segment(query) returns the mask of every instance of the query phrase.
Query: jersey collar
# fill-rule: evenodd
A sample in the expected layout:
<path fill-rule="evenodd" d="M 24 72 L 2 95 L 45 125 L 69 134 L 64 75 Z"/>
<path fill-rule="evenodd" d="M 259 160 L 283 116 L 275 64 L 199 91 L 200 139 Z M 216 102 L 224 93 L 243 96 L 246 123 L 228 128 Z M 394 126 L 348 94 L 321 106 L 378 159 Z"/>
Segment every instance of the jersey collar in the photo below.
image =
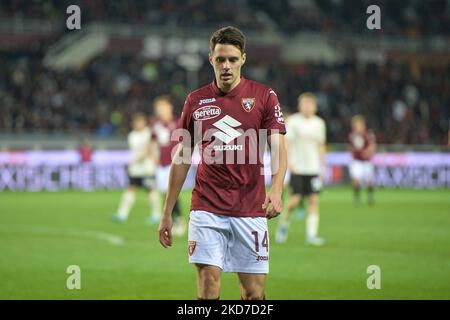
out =
<path fill-rule="evenodd" d="M 241 92 L 245 84 L 246 80 L 243 76 L 242 77 L 241 75 L 239 84 L 233 89 L 230 92 L 226 93 L 222 92 L 218 87 L 216 83 L 216 82 L 215 78 L 211 84 L 211 87 L 214 93 L 218 96 L 226 96 L 231 97 L 235 96 Z"/>

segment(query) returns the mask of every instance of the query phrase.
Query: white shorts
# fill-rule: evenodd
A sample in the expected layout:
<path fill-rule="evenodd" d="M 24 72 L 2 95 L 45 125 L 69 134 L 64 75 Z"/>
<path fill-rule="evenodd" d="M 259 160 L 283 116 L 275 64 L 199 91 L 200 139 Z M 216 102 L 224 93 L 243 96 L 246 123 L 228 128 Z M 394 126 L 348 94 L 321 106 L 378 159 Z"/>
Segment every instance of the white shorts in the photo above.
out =
<path fill-rule="evenodd" d="M 170 165 L 162 167 L 158 167 L 156 171 L 156 183 L 158 191 L 163 192 L 161 193 L 166 193 L 168 188 L 169 175 L 170 169 Z"/>
<path fill-rule="evenodd" d="M 129 176 L 136 177 L 148 176 L 152 176 L 155 174 L 156 168 L 154 161 L 153 161 L 149 159 L 145 159 L 137 163 L 130 164 L 128 167 L 128 172 Z"/>
<path fill-rule="evenodd" d="M 363 183 L 372 183 L 374 175 L 374 168 L 373 164 L 369 161 L 353 160 L 350 165 L 350 175 L 352 179 L 357 180 Z"/>
<path fill-rule="evenodd" d="M 190 263 L 211 265 L 219 267 L 225 272 L 232 272 L 266 274 L 269 272 L 269 239 L 267 223 L 267 219 L 263 217 L 232 217 L 210 213 L 205 211 L 197 211 L 193 210 L 190 214 L 188 238 L 188 251 Z"/>

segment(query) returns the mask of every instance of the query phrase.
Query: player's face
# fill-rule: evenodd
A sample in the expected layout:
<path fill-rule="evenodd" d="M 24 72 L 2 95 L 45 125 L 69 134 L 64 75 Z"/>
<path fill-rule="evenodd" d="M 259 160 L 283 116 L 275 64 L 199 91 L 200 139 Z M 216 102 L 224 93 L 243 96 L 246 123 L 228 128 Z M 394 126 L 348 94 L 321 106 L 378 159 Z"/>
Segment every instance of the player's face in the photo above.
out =
<path fill-rule="evenodd" d="M 363 133 L 365 130 L 366 129 L 365 122 L 361 121 L 355 121 L 353 124 L 353 130 L 358 133 Z"/>
<path fill-rule="evenodd" d="M 299 110 L 305 117 L 309 117 L 314 115 L 316 113 L 317 109 L 317 105 L 315 100 L 313 99 L 307 98 L 303 98 L 299 103 Z"/>
<path fill-rule="evenodd" d="M 171 119 L 172 117 L 173 108 L 171 104 L 167 101 L 159 101 L 154 105 L 156 115 L 158 118 L 164 121 L 167 121 Z"/>
<path fill-rule="evenodd" d="M 214 51 L 210 54 L 209 59 L 214 69 L 215 76 L 218 87 L 223 90 L 230 90 L 234 88 L 239 82 L 241 74 L 241 66 L 245 63 L 246 55 L 241 53 L 241 52 L 236 46 L 229 44 L 217 44 L 214 49 Z"/>
<path fill-rule="evenodd" d="M 139 118 L 133 121 L 133 129 L 139 131 L 144 129 L 147 125 L 147 123 L 145 119 L 143 118 Z"/>

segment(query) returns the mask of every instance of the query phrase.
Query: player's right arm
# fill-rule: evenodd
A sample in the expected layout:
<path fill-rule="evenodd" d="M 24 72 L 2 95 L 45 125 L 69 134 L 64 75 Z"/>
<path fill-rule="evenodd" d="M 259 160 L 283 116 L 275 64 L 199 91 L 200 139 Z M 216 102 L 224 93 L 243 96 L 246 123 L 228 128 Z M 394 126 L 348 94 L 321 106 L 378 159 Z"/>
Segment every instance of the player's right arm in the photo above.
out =
<path fill-rule="evenodd" d="M 352 159 L 354 158 L 353 151 L 352 133 L 353 132 L 350 132 L 347 137 L 347 149 L 350 154 Z"/>

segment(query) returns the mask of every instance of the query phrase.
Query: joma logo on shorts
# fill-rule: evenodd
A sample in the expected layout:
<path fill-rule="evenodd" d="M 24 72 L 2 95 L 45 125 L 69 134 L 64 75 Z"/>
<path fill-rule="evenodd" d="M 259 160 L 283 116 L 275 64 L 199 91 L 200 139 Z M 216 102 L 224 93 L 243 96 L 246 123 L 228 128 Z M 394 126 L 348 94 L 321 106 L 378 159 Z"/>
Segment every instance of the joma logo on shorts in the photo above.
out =
<path fill-rule="evenodd" d="M 259 261 L 267 261 L 269 260 L 268 256 L 257 256 L 256 260 Z"/>

